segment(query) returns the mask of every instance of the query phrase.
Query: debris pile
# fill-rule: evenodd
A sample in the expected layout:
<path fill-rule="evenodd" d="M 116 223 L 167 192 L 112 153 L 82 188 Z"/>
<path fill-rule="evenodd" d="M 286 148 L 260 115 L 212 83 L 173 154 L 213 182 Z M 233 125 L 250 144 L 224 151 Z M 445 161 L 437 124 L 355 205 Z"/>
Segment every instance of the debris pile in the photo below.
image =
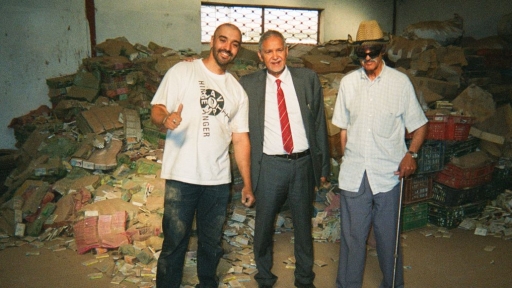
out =
<path fill-rule="evenodd" d="M 178 62 L 201 56 L 189 50 L 176 50 L 151 42 L 147 45 L 133 44 L 121 36 L 96 45 L 98 56 L 85 59 L 75 74 L 47 79 L 48 95 L 53 107 L 43 106 L 11 121 L 9 127 L 14 129 L 18 151 L 1 161 L 16 161 L 16 168 L 5 178 L 6 191 L 0 195 L 0 250 L 27 244 L 39 249 L 48 241 L 53 252 L 69 249 L 94 257 L 83 262 L 84 266 L 94 266 L 99 272 L 88 275 L 91 279 L 107 276 L 116 284 L 126 281 L 142 287 L 152 287 L 156 271 L 156 263 L 163 240 L 161 236 L 165 180 L 159 178 L 166 131 L 152 124 L 150 120 L 150 101 L 167 70 Z M 485 151 L 502 170 L 495 169 L 492 177 L 497 181 L 485 181 L 486 200 L 493 200 L 480 216 L 462 221 L 460 227 L 479 230 L 478 234 L 500 235 L 505 239 L 511 239 L 510 192 L 502 193 L 506 188 L 510 188 L 512 147 L 511 66 L 501 65 L 512 61 L 510 46 L 503 46 L 499 49 L 489 49 L 480 41 L 462 38 L 462 20 L 458 15 L 452 20 L 411 25 L 403 35 L 392 37 L 385 56 L 386 64 L 401 70 L 410 77 L 422 106 L 429 117 L 430 137 L 424 146 L 420 165 L 424 172 L 438 172 L 450 161 L 477 150 Z M 338 242 L 340 233 L 339 216 L 340 193 L 336 186 L 341 157 L 340 130 L 331 121 L 340 81 L 348 73 L 359 68 L 358 60 L 353 56 L 350 35 L 348 40 L 333 40 L 320 45 L 290 45 L 288 66 L 311 68 L 318 73 L 323 87 L 331 160 L 331 182 L 316 191 L 313 224 L 313 237 L 316 242 Z M 232 199 L 223 234 L 225 253 L 218 270 L 225 287 L 242 287 L 256 271 L 252 248 L 256 211 L 236 204 L 242 185 L 239 171 L 232 160 Z M 236 61 L 227 68 L 236 78 L 262 68 L 255 50 L 242 48 Z M 198 283 L 195 271 L 196 251 L 188 251 L 185 266 L 184 286 L 192 287 Z M 276 221 L 276 233 L 291 231 L 293 227 L 289 212 L 285 208 Z M 431 187 L 433 175 L 429 174 L 425 180 L 427 192 L 416 199 L 429 201 L 433 196 Z M 284 261 L 287 268 L 294 269 L 295 259 L 291 257 Z M 411 185 L 411 194 L 424 188 Z M 441 237 L 449 237 L 448 228 L 440 232 Z M 458 127 L 466 134 L 452 134 L 456 131 L 454 127 Z M 314 263 L 321 267 L 327 264 L 317 259 Z M 471 122 L 454 121 L 468 116 Z M 60 237 L 72 235 L 71 241 Z"/>

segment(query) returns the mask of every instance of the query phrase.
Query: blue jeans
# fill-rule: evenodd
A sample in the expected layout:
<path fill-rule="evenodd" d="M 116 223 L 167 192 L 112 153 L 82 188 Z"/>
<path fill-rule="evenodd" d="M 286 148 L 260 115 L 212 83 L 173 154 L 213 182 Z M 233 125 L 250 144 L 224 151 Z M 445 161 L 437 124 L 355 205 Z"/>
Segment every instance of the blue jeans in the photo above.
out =
<path fill-rule="evenodd" d="M 226 215 L 227 206 L 229 198 L 229 184 L 211 186 L 190 184 L 172 180 L 166 180 L 163 222 L 162 226 L 164 239 L 161 253 L 158 260 L 156 283 L 158 288 L 168 287 L 179 288 L 182 280 L 184 261 L 191 233 L 194 217 L 197 211 L 196 219 L 198 240 L 197 257 L 197 274 L 202 287 L 218 288 L 218 278 L 215 273 L 223 251 L 221 246 L 222 230 Z"/>

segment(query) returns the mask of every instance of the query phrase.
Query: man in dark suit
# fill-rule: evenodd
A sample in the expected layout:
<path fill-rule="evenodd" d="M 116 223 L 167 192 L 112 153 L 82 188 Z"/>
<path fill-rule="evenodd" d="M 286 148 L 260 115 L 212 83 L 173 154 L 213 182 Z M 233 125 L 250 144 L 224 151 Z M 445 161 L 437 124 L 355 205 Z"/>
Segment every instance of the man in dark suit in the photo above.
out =
<path fill-rule="evenodd" d="M 241 78 L 240 82 L 248 94 L 249 100 L 249 124 L 251 148 L 251 177 L 256 199 L 256 217 L 254 241 L 254 251 L 258 272 L 255 277 L 260 287 L 272 287 L 278 279 L 272 272 L 273 236 L 276 215 L 287 199 L 291 210 L 294 229 L 294 248 L 296 261 L 295 278 L 295 287 L 314 287 L 313 282 L 315 275 L 313 271 L 313 242 L 311 232 L 312 204 L 315 185 L 321 186 L 329 174 L 329 154 L 322 88 L 316 73 L 308 69 L 287 67 L 286 62 L 288 51 L 283 34 L 271 30 L 264 33 L 260 39 L 258 55 L 267 68 Z"/>

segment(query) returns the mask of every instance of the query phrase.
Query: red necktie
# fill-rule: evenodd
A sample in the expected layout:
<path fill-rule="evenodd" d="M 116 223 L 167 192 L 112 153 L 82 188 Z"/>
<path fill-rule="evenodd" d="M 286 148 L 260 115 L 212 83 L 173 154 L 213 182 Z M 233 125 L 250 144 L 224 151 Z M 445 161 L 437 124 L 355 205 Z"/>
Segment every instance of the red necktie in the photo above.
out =
<path fill-rule="evenodd" d="M 283 146 L 285 151 L 290 155 L 293 151 L 293 142 L 291 130 L 288 116 L 287 111 L 286 104 L 283 92 L 280 85 L 282 80 L 278 79 L 276 80 L 277 86 L 277 96 L 278 106 L 282 136 Z"/>

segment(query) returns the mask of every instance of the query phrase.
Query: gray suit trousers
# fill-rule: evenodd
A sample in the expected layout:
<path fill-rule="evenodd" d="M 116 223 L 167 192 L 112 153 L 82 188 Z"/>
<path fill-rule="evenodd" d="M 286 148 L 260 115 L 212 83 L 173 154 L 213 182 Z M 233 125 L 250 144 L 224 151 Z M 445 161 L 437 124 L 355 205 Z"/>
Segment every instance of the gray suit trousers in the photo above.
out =
<path fill-rule="evenodd" d="M 312 205 L 314 190 L 314 181 L 312 169 L 312 161 L 310 155 L 294 160 L 289 160 L 275 156 L 263 155 L 261 165 L 261 170 L 256 192 L 256 211 L 254 245 L 254 251 L 258 272 L 254 277 L 260 285 L 273 285 L 277 280 L 277 276 L 271 272 L 273 261 L 273 239 L 276 216 L 287 199 L 291 210 L 294 229 L 294 248 L 296 261 L 295 278 L 295 284 L 312 284 L 315 276 L 312 269 L 314 260 L 313 255 L 313 247 L 311 229 Z"/>
<path fill-rule="evenodd" d="M 358 192 L 353 192 L 341 190 L 341 235 L 338 273 L 336 283 L 338 288 L 362 288 L 363 274 L 366 257 L 366 241 L 372 224 L 375 233 L 377 253 L 380 267 L 383 277 L 380 288 L 388 288 L 392 286 L 395 246 L 400 189 L 400 185 L 395 186 L 392 190 L 383 193 L 373 194 L 365 172 Z M 403 275 L 402 252 L 399 244 L 395 287 L 404 287 Z"/>

